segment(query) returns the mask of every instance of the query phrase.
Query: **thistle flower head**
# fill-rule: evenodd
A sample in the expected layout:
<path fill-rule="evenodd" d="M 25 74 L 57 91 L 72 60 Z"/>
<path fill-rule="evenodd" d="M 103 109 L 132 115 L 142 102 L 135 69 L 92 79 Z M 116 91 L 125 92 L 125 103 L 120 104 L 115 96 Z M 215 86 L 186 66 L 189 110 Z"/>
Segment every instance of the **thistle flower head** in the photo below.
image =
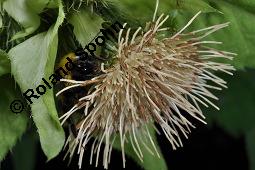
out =
<path fill-rule="evenodd" d="M 61 80 L 73 84 L 60 91 L 57 95 L 71 88 L 91 85 L 87 95 L 79 99 L 77 104 L 61 117 L 62 124 L 74 113 L 80 109 L 84 109 L 84 118 L 77 126 L 79 132 L 75 139 L 71 134 L 67 141 L 71 157 L 77 149 L 80 156 L 79 165 L 81 167 L 83 155 L 88 141 L 94 140 L 91 151 L 91 162 L 94 155 L 96 156 L 96 164 L 97 166 L 102 143 L 106 143 L 103 150 L 103 165 L 107 169 L 110 158 L 112 147 L 117 134 L 120 138 L 120 144 L 122 149 L 123 163 L 125 168 L 125 156 L 124 151 L 126 142 L 131 143 L 136 154 L 142 161 L 143 155 L 140 145 L 142 145 L 151 152 L 158 154 L 147 125 L 156 122 L 160 127 L 174 149 L 182 145 L 180 136 L 182 135 L 186 137 L 193 125 L 182 113 L 186 112 L 192 117 L 204 123 L 204 116 L 199 106 L 200 105 L 217 107 L 209 99 L 218 99 L 208 89 L 216 89 L 220 90 L 226 87 L 226 82 L 212 73 L 215 71 L 219 71 L 227 73 L 231 75 L 230 71 L 235 69 L 231 65 L 216 62 L 211 59 L 218 58 L 223 58 L 232 59 L 232 53 L 221 51 L 204 46 L 207 44 L 220 44 L 220 42 L 212 41 L 203 41 L 202 39 L 208 35 L 228 25 L 228 23 L 213 26 L 199 30 L 187 33 L 182 33 L 193 21 L 199 13 L 192 18 L 186 26 L 177 33 L 171 37 L 159 38 L 169 28 L 162 28 L 162 24 L 169 18 L 163 14 L 156 20 L 155 17 L 151 23 L 149 29 L 145 31 L 139 28 L 131 35 L 131 29 L 128 29 L 124 35 L 122 29 L 119 33 L 117 51 L 114 64 L 108 68 L 101 67 L 102 74 L 90 80 L 83 81 L 67 80 Z M 208 81 L 212 82 L 215 85 L 208 85 Z"/>

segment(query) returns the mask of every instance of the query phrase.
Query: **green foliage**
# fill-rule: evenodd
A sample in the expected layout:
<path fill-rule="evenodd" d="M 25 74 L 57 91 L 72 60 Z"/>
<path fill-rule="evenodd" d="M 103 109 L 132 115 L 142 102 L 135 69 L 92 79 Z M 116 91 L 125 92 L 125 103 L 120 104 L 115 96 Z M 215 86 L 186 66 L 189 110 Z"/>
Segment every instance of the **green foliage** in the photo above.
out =
<path fill-rule="evenodd" d="M 16 34 L 12 39 L 16 39 L 19 38 L 24 37 L 32 33 L 39 27 L 40 23 L 40 18 L 38 15 L 38 13 L 45 7 L 42 5 L 46 5 L 47 1 L 43 0 L 39 1 L 32 1 L 35 2 L 39 2 L 37 3 L 33 3 L 34 6 L 29 6 L 28 0 L 5 0 L 3 3 L 3 9 L 19 23 L 24 27 L 24 30 Z M 44 4 L 42 3 L 43 1 L 44 3 Z"/>
<path fill-rule="evenodd" d="M 30 38 L 24 42 L 11 49 L 9 53 L 11 61 L 12 69 L 12 73 L 19 84 L 21 88 L 22 92 L 24 92 L 28 89 L 34 89 L 41 84 L 42 80 L 45 76 L 46 80 L 54 71 L 54 65 L 57 51 L 58 37 L 57 35 L 59 26 L 61 25 L 64 19 L 63 5 L 60 2 L 59 9 L 59 16 L 55 25 L 50 28 L 48 32 L 41 33 Z M 65 139 L 64 132 L 61 126 L 59 121 L 58 116 L 56 109 L 52 90 L 48 90 L 41 98 L 36 100 L 31 106 L 34 120 L 39 132 L 40 139 L 43 150 L 49 159 L 53 158 L 59 153 L 62 148 Z M 28 66 L 27 63 L 31 63 Z"/>
<path fill-rule="evenodd" d="M 171 7 L 172 9 L 183 10 L 191 11 L 198 12 L 196 11 L 211 12 L 219 12 L 216 9 L 211 6 L 206 2 L 202 0 L 174 0 L 176 1 L 170 0 L 167 5 Z"/>
<path fill-rule="evenodd" d="M 0 82 L 1 80 L 0 87 L 1 90 L 0 95 L 0 121 L 1 119 L 0 128 L 0 160 L 2 160 L 8 151 L 9 150 L 15 145 L 17 141 L 22 135 L 25 131 L 27 126 L 28 118 L 28 117 L 24 111 L 20 114 L 16 114 L 11 111 L 9 106 L 12 101 L 17 98 L 20 97 L 20 93 L 18 89 L 15 87 L 15 83 L 10 77 L 10 75 L 0 76 Z"/>
<path fill-rule="evenodd" d="M 36 126 L 38 129 L 38 131 L 42 148 L 48 159 L 49 160 L 53 158 L 58 155 L 58 154 L 61 150 L 64 143 L 65 138 L 64 133 L 62 128 L 61 130 L 60 124 L 55 121 L 51 116 L 48 109 L 47 110 L 47 105 L 44 103 L 42 99 L 37 99 L 35 103 L 32 106 L 33 119 L 35 122 Z"/>
<path fill-rule="evenodd" d="M 100 31 L 101 27 L 102 29 L 101 24 L 102 24 L 104 20 L 99 16 L 97 14 L 93 14 L 89 9 L 80 9 L 80 11 L 75 11 L 73 12 L 68 20 L 69 23 L 73 25 L 74 29 L 75 30 L 73 30 L 76 37 L 80 44 L 84 47 L 92 40 L 93 40 Z"/>
<path fill-rule="evenodd" d="M 4 50 L 6 52 L 16 45 L 20 43 L 26 39 L 23 38 L 18 39 L 14 40 L 11 40 L 12 37 L 22 30 L 22 27 L 11 17 L 5 12 L 2 15 L 2 28 L 0 28 L 0 45 L 0 49 Z"/>
<path fill-rule="evenodd" d="M 156 0 L 154 1 L 143 0 L 133 1 L 129 0 L 125 0 L 117 1 L 119 0 L 114 0 L 114 3 L 123 11 L 130 17 L 134 20 L 141 20 L 143 25 L 146 22 L 151 21 L 154 13 L 156 4 Z M 217 10 L 212 7 L 207 3 L 201 0 L 166 0 L 162 1 L 159 1 L 158 14 L 160 15 L 161 13 L 170 14 L 177 10 L 193 11 L 198 12 L 198 11 L 209 12 L 216 12 Z"/>
<path fill-rule="evenodd" d="M 9 61 L 7 53 L 3 52 L 5 51 L 0 50 L 0 77 L 5 74 L 8 73 L 10 73 L 11 68 L 10 65 L 10 61 Z"/>

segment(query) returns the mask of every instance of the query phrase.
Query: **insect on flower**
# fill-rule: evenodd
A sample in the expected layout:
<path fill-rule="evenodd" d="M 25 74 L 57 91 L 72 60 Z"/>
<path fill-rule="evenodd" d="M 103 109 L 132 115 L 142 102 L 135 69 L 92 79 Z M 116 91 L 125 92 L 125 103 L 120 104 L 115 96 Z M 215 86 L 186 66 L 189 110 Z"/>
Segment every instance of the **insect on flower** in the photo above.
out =
<path fill-rule="evenodd" d="M 219 71 L 232 75 L 233 67 L 229 64 L 216 62 L 214 58 L 222 58 L 231 59 L 235 54 L 229 52 L 221 51 L 205 46 L 207 44 L 220 44 L 220 42 L 212 41 L 203 41 L 203 38 L 214 32 L 227 26 L 227 23 L 217 25 L 187 33 L 183 32 L 194 20 L 200 13 L 196 14 L 182 29 L 171 37 L 163 38 L 157 38 L 160 34 L 168 30 L 168 28 L 161 28 L 169 16 L 161 15 L 156 19 L 158 3 L 151 23 L 149 29 L 144 31 L 140 27 L 131 35 L 131 28 L 127 29 L 125 36 L 122 29 L 119 33 L 118 44 L 116 47 L 117 52 L 112 66 L 105 68 L 103 62 L 101 66 L 102 74 L 95 77 L 89 80 L 81 81 L 62 79 L 61 81 L 73 84 L 57 92 L 57 96 L 63 92 L 73 88 L 90 86 L 88 94 L 80 98 L 78 103 L 73 106 L 68 112 L 61 116 L 62 124 L 73 114 L 78 110 L 84 109 L 84 117 L 76 126 L 78 133 L 77 137 L 70 135 L 67 140 L 68 148 L 71 159 L 76 149 L 79 155 L 79 166 L 81 169 L 84 152 L 88 141 L 92 140 L 93 144 L 91 150 L 91 163 L 95 154 L 97 167 L 102 143 L 104 142 L 103 157 L 103 165 L 107 169 L 111 155 L 112 147 L 115 140 L 116 136 L 120 136 L 120 144 L 122 149 L 123 165 L 125 168 L 125 143 L 129 142 L 133 146 L 133 150 L 142 161 L 143 155 L 141 148 L 141 144 L 150 151 L 158 154 L 154 142 L 148 129 L 148 125 L 155 122 L 161 127 L 163 132 L 169 141 L 173 149 L 182 146 L 181 135 L 187 138 L 187 135 L 194 126 L 181 112 L 180 109 L 184 111 L 194 118 L 205 123 L 203 114 L 199 105 L 210 106 L 220 109 L 209 100 L 218 98 L 209 91 L 209 89 L 220 90 L 227 87 L 225 81 L 212 72 Z M 208 84 L 209 81 L 215 85 Z"/>

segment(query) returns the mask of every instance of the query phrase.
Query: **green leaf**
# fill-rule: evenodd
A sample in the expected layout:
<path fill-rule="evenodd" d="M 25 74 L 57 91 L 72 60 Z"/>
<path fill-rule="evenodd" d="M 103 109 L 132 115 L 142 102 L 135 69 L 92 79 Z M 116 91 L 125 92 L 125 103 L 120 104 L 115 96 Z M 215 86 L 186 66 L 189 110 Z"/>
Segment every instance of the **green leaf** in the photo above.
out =
<path fill-rule="evenodd" d="M 27 126 L 28 118 L 25 112 L 18 114 L 13 113 L 10 109 L 10 105 L 14 100 L 19 98 L 21 96 L 17 95 L 21 93 L 19 91 L 16 87 L 15 83 L 10 77 L 10 75 L 5 75 L 0 78 L 0 90 L 1 88 L 0 97 L 0 121 L 1 119 L 0 128 L 0 160 L 2 160 L 9 150 L 15 145 L 17 141 L 22 135 L 25 131 Z"/>
<path fill-rule="evenodd" d="M 3 50 L 0 50 L 0 77 L 5 74 L 8 73 L 10 73 L 11 68 L 10 65 L 10 60 L 8 58 L 7 52 L 6 54 Z"/>
<path fill-rule="evenodd" d="M 48 159 L 49 160 L 53 158 L 58 155 L 58 154 L 61 150 L 63 146 L 65 138 L 63 130 L 60 126 L 60 124 L 57 124 L 52 118 L 49 114 L 49 109 L 48 111 L 47 106 L 42 99 L 37 99 L 33 105 L 32 106 L 33 119 L 34 119 L 36 126 L 38 129 L 38 131 L 42 148 Z"/>
<path fill-rule="evenodd" d="M 115 4 L 120 9 L 126 13 L 131 17 L 132 17 L 136 20 L 141 20 L 141 18 L 143 22 L 147 22 L 152 20 L 153 16 L 156 6 L 156 0 L 152 1 L 144 0 L 139 0 L 133 1 L 127 0 L 115 1 L 117 0 L 112 0 L 114 5 Z M 194 11 L 199 12 L 197 11 L 210 12 L 215 12 L 217 11 L 206 2 L 202 0 L 165 0 L 163 1 L 159 1 L 158 14 L 159 16 L 163 13 L 168 14 L 172 13 L 175 9 L 190 11 Z"/>
<path fill-rule="evenodd" d="M 58 42 L 58 37 L 57 35 L 59 26 L 63 23 L 64 19 L 64 14 L 63 7 L 61 1 L 59 1 L 59 11 L 58 18 L 55 25 L 51 27 L 48 31 L 37 35 L 32 37 L 20 44 L 10 50 L 9 55 L 11 60 L 12 72 L 16 80 L 24 93 L 28 89 L 34 89 L 39 85 L 43 85 L 42 78 L 44 78 L 50 82 L 49 79 L 50 75 L 52 75 L 54 71 L 54 66 L 56 57 Z M 60 124 L 58 116 L 55 105 L 54 97 L 52 89 L 47 89 L 46 93 L 38 99 L 34 99 L 33 102 L 35 102 L 31 105 L 33 116 L 33 118 L 38 129 L 38 131 L 42 148 L 49 160 L 55 157 L 61 150 L 65 139 L 64 132 Z"/>
<path fill-rule="evenodd" d="M 143 145 L 140 146 L 143 154 L 143 162 L 140 160 L 134 151 L 132 146 L 130 142 L 129 143 L 125 143 L 125 154 L 130 157 L 138 163 L 143 169 L 148 170 L 156 170 L 154 169 L 161 170 L 166 170 L 168 169 L 165 161 L 163 156 L 157 143 L 156 133 L 154 129 L 151 127 L 149 127 L 150 134 L 159 154 L 160 158 L 156 155 L 152 155 Z M 118 150 L 121 150 L 120 138 L 118 136 L 115 141 L 113 147 Z"/>
<path fill-rule="evenodd" d="M 219 12 L 216 9 L 211 6 L 206 2 L 202 0 L 172 0 L 164 2 L 165 9 L 176 9 L 190 11 L 199 12 L 197 11 L 208 12 Z"/>
<path fill-rule="evenodd" d="M 255 127 L 254 129 L 246 133 L 246 146 L 247 150 L 246 148 L 249 158 L 250 167 L 249 169 L 251 170 L 255 170 Z"/>
<path fill-rule="evenodd" d="M 251 70 L 247 71 L 239 71 L 234 73 L 234 77 L 221 75 L 219 76 L 228 82 L 228 89 L 224 89 L 224 90 L 217 93 L 219 100 L 216 104 L 222 110 L 218 111 L 211 108 L 205 111 L 206 115 L 210 122 L 216 122 L 226 130 L 234 135 L 239 135 L 251 130 L 255 128 L 255 116 L 254 112 L 255 108 L 255 70 Z"/>
<path fill-rule="evenodd" d="M 230 26 L 222 30 L 212 34 L 208 39 L 224 42 L 220 47 L 220 48 L 226 51 L 230 51 L 238 54 L 233 61 L 227 61 L 233 64 L 236 68 L 241 69 L 245 67 L 250 67 L 255 68 L 255 51 L 253 50 L 255 42 L 254 30 L 255 24 L 255 13 L 253 9 L 255 8 L 255 3 L 251 0 L 241 1 L 219 0 L 216 1 L 212 0 L 207 0 L 217 9 L 223 13 L 208 13 L 200 16 L 195 20 L 190 29 L 191 30 L 208 27 L 209 26 L 227 22 L 230 22 Z M 183 12 L 181 16 L 182 17 L 178 17 L 179 27 L 180 29 L 187 21 L 187 20 L 191 18 L 194 13 Z"/>
<path fill-rule="evenodd" d="M 3 9 L 13 18 L 24 27 L 24 30 L 18 33 L 12 37 L 12 40 L 24 37 L 32 33 L 39 27 L 40 23 L 40 18 L 38 14 L 42 12 L 42 11 L 46 6 L 49 0 L 39 0 L 35 1 L 27 0 L 5 0 L 3 3 Z"/>
<path fill-rule="evenodd" d="M 105 21 L 102 18 L 94 13 L 93 15 L 90 11 L 91 10 L 85 9 L 81 9 L 78 11 L 74 11 L 68 20 L 68 22 L 74 26 L 74 33 L 77 39 L 81 44 L 84 48 L 90 41 L 92 41 L 100 31 L 101 27 L 102 28 L 101 24 Z"/>
<path fill-rule="evenodd" d="M 41 13 L 46 6 L 48 7 L 49 2 L 50 4 L 49 0 L 36 0 L 38 1 L 30 0 L 26 0 L 25 3 L 29 9 L 33 10 L 36 14 L 37 14 Z M 54 2 L 59 2 L 55 0 L 54 0 Z M 57 5 L 56 8 L 58 7 Z"/>

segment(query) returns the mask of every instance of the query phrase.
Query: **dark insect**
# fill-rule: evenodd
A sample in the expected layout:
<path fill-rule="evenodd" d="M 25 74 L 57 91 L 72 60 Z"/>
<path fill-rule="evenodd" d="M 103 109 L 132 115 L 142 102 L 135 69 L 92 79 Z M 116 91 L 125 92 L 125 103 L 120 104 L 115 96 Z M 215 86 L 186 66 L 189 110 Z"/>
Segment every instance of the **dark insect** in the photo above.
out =
<path fill-rule="evenodd" d="M 59 62 L 58 66 L 63 68 L 66 63 L 66 58 L 69 57 L 72 61 L 75 66 L 75 68 L 70 71 L 69 70 L 69 74 L 64 76 L 63 78 L 72 80 L 83 81 L 91 79 L 96 76 L 102 74 L 101 69 L 101 62 L 108 62 L 109 56 L 113 54 L 113 52 L 107 48 L 107 45 L 111 44 L 113 45 L 116 40 L 115 38 L 111 38 L 102 46 L 97 46 L 97 50 L 95 52 L 93 56 L 82 48 L 78 48 L 73 54 L 73 52 L 69 53 L 61 58 Z M 64 92 L 61 96 L 60 100 L 58 102 L 59 109 L 61 112 L 63 114 L 69 111 L 73 106 L 73 105 L 78 103 L 80 98 L 86 95 L 90 87 L 76 87 Z M 83 115 L 81 110 L 76 112 L 81 112 L 81 114 L 76 114 L 71 117 L 67 120 L 69 125 L 69 128 L 72 132 L 74 136 L 77 136 L 77 130 L 76 125 Z M 109 22 L 102 23 L 102 28 L 107 29 L 111 28 L 111 23 Z M 68 86 L 68 83 L 61 83 L 59 88 L 63 89 L 63 86 Z M 117 32 L 113 30 L 114 36 L 117 36 Z"/>
<path fill-rule="evenodd" d="M 70 53 L 65 56 L 61 59 L 59 63 L 59 67 L 63 67 L 66 63 L 66 58 L 69 57 L 75 65 L 75 68 L 70 71 L 68 75 L 64 76 L 65 79 L 75 80 L 80 81 L 84 81 L 92 78 L 99 74 L 100 74 L 100 60 L 99 60 L 95 57 L 90 56 L 90 55 L 86 56 L 81 51 L 74 53 Z M 80 87 L 76 87 L 78 88 L 74 88 L 67 91 L 62 94 L 60 99 L 58 102 L 59 110 L 60 110 L 62 114 L 68 112 L 73 105 L 77 103 L 78 103 L 79 99 L 85 95 L 87 94 L 88 88 Z M 81 113 L 68 119 L 69 128 L 70 128 L 74 136 L 78 135 L 77 134 L 77 129 L 75 125 L 82 115 L 82 111 L 80 111 Z M 67 83 L 62 83 L 60 88 L 63 88 L 63 86 L 67 86 L 69 84 Z"/>

